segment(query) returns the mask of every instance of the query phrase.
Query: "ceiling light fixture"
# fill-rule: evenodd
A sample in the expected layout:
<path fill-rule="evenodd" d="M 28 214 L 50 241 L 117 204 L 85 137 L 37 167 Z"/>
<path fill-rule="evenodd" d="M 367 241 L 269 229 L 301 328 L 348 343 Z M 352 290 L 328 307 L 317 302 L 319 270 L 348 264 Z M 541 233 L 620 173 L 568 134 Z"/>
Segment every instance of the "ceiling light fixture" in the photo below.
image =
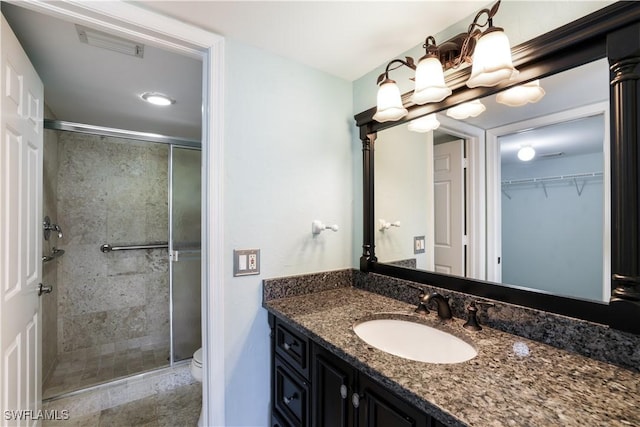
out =
<path fill-rule="evenodd" d="M 493 26 L 493 17 L 497 12 L 500 4 L 500 0 L 490 9 L 483 9 L 477 13 L 473 22 L 469 25 L 467 33 L 463 33 L 437 46 L 434 36 L 427 37 L 423 46 L 427 52 L 415 66 L 414 58 L 395 59 L 388 63 L 384 72 L 376 79 L 379 86 L 377 109 L 373 119 L 379 122 L 397 121 L 408 113 L 402 104 L 399 88 L 394 80 L 390 79 L 389 72 L 403 66 L 415 70 L 415 88 L 410 100 L 415 104 L 422 104 L 441 101 L 453 92 L 446 85 L 444 79 L 444 71 L 458 67 L 464 63 L 472 63 L 471 75 L 467 83 L 468 87 L 473 88 L 481 86 L 490 87 L 514 78 L 519 74 L 512 64 L 510 43 L 503 29 Z M 486 14 L 486 22 L 482 24 L 478 21 Z M 480 28 L 489 27 L 483 32 Z"/>
<path fill-rule="evenodd" d="M 176 101 L 166 95 L 160 93 L 150 92 L 146 92 L 141 95 L 142 99 L 152 104 L 160 106 L 168 106 L 176 103 Z"/>
<path fill-rule="evenodd" d="M 529 145 L 526 145 L 521 147 L 517 153 L 517 157 L 522 161 L 528 161 L 532 160 L 535 156 L 536 152 L 535 152 L 534 148 Z"/>
<path fill-rule="evenodd" d="M 545 93 L 544 89 L 540 87 L 539 80 L 535 80 L 530 82 L 510 88 L 497 94 L 496 98 L 496 102 L 509 106 L 514 107 L 522 106 L 528 103 L 536 103 L 544 97 Z"/>

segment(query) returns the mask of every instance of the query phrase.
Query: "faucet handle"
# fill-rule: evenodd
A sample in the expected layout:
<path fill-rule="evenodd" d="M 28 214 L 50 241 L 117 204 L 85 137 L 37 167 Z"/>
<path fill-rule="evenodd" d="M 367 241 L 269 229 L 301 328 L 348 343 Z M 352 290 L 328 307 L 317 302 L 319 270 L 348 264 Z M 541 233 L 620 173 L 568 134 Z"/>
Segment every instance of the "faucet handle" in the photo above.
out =
<path fill-rule="evenodd" d="M 416 313 L 420 314 L 425 315 L 430 313 L 425 303 L 427 298 L 427 296 L 424 289 L 415 285 L 408 284 L 406 285 L 414 289 L 420 292 L 418 305 L 414 311 Z"/>
<path fill-rule="evenodd" d="M 424 300 L 426 296 L 424 293 L 420 293 L 420 300 L 414 312 L 422 315 L 426 315 L 430 313 L 425 303 L 424 304 Z"/>
<path fill-rule="evenodd" d="M 482 301 L 472 301 L 467 308 L 468 314 L 467 321 L 463 325 L 464 328 L 469 330 L 478 331 L 483 330 L 479 323 L 477 317 L 478 307 L 475 305 L 483 305 L 489 307 L 495 306 L 495 304 Z"/>

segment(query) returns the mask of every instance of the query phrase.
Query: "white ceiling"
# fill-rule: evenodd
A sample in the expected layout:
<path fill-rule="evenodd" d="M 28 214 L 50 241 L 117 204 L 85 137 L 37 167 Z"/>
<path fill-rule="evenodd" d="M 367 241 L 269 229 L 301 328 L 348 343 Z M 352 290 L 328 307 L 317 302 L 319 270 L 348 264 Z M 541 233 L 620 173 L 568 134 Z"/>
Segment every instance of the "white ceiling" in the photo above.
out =
<path fill-rule="evenodd" d="M 144 46 L 144 58 L 138 58 L 81 43 L 74 24 L 13 5 L 2 3 L 3 12 L 45 85 L 45 102 L 59 120 L 194 139 L 200 140 L 201 104 L 202 95 L 201 82 L 202 66 L 200 61 L 148 46 Z M 176 99 L 176 104 L 166 108 L 151 105 L 141 100 L 140 95 L 147 91 L 162 92 Z"/>
<path fill-rule="evenodd" d="M 294 60 L 350 81 L 355 80 L 380 65 L 423 42 L 428 35 L 434 35 L 489 4 L 487 0 L 438 1 L 434 0 L 416 1 L 140 1 L 136 3 L 153 10 L 225 36 L 266 50 Z"/>

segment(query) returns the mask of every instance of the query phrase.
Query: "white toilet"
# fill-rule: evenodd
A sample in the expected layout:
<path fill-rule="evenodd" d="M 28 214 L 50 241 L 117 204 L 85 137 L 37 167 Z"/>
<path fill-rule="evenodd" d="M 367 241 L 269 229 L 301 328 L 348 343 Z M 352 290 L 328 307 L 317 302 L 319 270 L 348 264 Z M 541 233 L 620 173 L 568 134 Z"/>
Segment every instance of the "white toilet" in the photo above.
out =
<path fill-rule="evenodd" d="M 197 382 L 202 382 L 202 348 L 199 348 L 194 354 L 190 366 L 190 370 L 192 375 Z M 202 410 L 201 408 L 200 416 L 198 420 L 198 427 L 203 427 L 202 414 Z"/>

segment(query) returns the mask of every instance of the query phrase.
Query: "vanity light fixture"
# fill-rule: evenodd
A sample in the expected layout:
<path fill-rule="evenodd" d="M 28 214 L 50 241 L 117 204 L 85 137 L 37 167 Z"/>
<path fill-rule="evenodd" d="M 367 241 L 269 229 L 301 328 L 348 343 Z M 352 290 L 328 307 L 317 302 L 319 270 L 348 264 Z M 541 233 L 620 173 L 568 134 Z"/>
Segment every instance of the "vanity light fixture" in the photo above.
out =
<path fill-rule="evenodd" d="M 476 117 L 486 110 L 486 107 L 482 104 L 480 100 L 476 99 L 476 100 L 471 101 L 457 105 L 448 109 L 446 115 L 458 120 L 463 120 L 470 117 Z"/>
<path fill-rule="evenodd" d="M 415 87 L 410 101 L 419 105 L 431 102 L 440 102 L 453 92 L 446 85 L 444 79 L 444 71 L 458 67 L 464 63 L 472 63 L 471 75 L 466 85 L 471 88 L 482 86 L 490 87 L 514 78 L 519 74 L 513 66 L 509 41 L 503 29 L 493 26 L 493 17 L 497 12 L 500 4 L 500 0 L 492 7 L 479 11 L 465 33 L 460 34 L 438 46 L 433 36 L 427 37 L 423 46 L 427 52 L 415 66 L 414 58 L 395 59 L 388 63 L 384 73 L 377 78 L 378 90 L 376 114 L 372 117 L 378 122 L 395 121 L 400 119 L 408 113 L 402 104 L 400 91 L 395 81 L 389 78 L 389 72 L 403 66 L 415 70 Z M 486 22 L 480 24 L 479 20 L 486 14 Z M 480 31 L 483 27 L 489 27 L 484 31 Z"/>
<path fill-rule="evenodd" d="M 143 100 L 150 103 L 154 105 L 163 106 L 168 106 L 176 103 L 176 101 L 165 94 L 153 92 L 146 92 L 141 95 L 141 97 Z"/>
<path fill-rule="evenodd" d="M 380 87 L 377 94 L 377 111 L 373 117 L 377 122 L 396 121 L 408 114 L 408 110 L 404 107 L 402 103 L 400 91 L 395 81 L 390 79 L 387 79 L 380 83 Z"/>
<path fill-rule="evenodd" d="M 496 97 L 496 102 L 509 106 L 514 107 L 526 105 L 528 103 L 536 103 L 544 97 L 545 93 L 544 89 L 540 85 L 539 80 L 535 80 L 530 82 L 510 88 L 497 94 Z"/>
<path fill-rule="evenodd" d="M 526 145 L 521 147 L 517 153 L 517 157 L 522 161 L 526 162 L 532 160 L 535 156 L 536 153 L 534 148 L 529 145 Z"/>
<path fill-rule="evenodd" d="M 450 88 L 445 85 L 443 66 L 440 60 L 434 37 L 429 36 L 426 40 L 423 46 L 426 50 L 426 55 L 422 57 L 419 61 L 415 71 L 415 89 L 410 101 L 420 105 L 431 102 L 438 102 L 449 96 L 452 92 Z"/>
<path fill-rule="evenodd" d="M 417 118 L 408 123 L 408 130 L 415 132 L 424 133 L 429 132 L 436 129 L 440 126 L 440 122 L 437 120 L 435 112 L 425 116 Z"/>

